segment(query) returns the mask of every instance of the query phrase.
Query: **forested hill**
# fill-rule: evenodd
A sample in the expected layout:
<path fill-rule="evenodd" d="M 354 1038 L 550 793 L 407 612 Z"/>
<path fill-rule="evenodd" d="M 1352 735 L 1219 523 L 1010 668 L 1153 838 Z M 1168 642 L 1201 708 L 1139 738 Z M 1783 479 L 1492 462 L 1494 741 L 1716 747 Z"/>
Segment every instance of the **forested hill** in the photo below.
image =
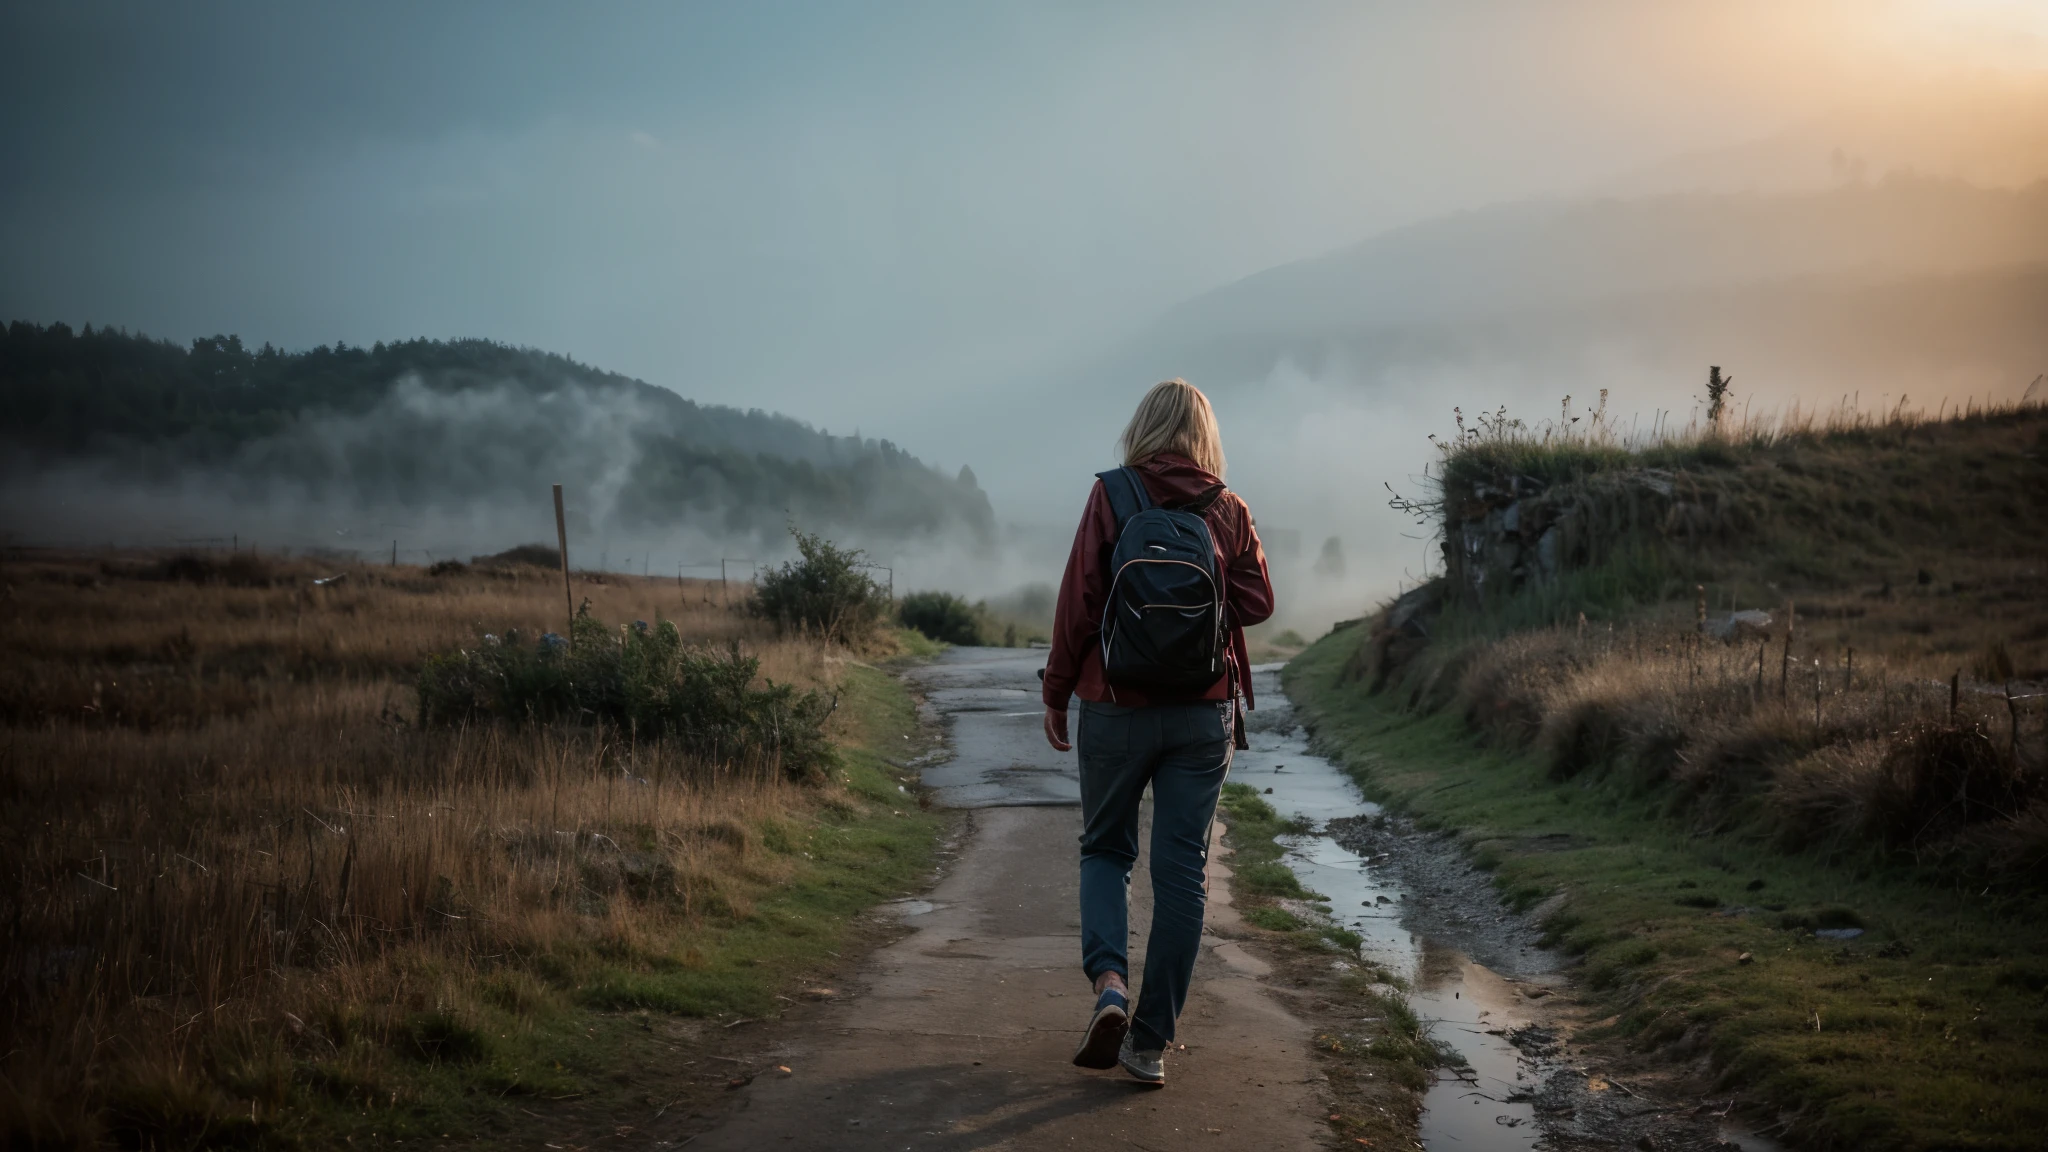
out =
<path fill-rule="evenodd" d="M 945 475 L 885 441 L 833 436 L 785 416 L 695 403 L 658 387 L 552 354 L 479 340 L 416 340 L 368 347 L 324 346 L 300 352 L 248 348 L 234 335 L 194 340 L 190 347 L 111 330 L 14 322 L 0 333 L 0 438 L 6 442 L 5 477 L 11 486 L 61 473 L 104 485 L 199 491 L 274 507 L 295 500 L 342 521 L 427 509 L 454 515 L 514 503 L 522 509 L 552 481 L 567 485 L 578 527 L 592 536 L 646 537 L 684 526 L 722 542 L 779 537 L 788 523 L 872 542 L 946 536 L 983 544 L 993 536 L 992 510 L 969 471 Z"/>

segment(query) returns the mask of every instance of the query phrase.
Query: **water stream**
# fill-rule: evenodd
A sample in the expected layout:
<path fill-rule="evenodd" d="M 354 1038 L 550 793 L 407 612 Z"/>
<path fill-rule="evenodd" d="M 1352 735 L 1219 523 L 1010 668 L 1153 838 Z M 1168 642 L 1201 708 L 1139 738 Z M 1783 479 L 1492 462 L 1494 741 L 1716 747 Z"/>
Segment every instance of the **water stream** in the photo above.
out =
<path fill-rule="evenodd" d="M 1507 1152 L 1536 1148 L 1544 1136 L 1531 1099 L 1545 1079 L 1562 1068 L 1555 1060 L 1529 1056 L 1509 1042 L 1509 1033 L 1532 1023 L 1535 1015 L 1523 991 L 1561 985 L 1557 957 L 1531 948 L 1502 945 L 1515 980 L 1475 961 L 1461 949 L 1411 930 L 1404 910 L 1411 897 L 1386 858 L 1365 859 L 1342 846 L 1326 831 L 1331 820 L 1379 813 L 1340 769 L 1308 751 L 1305 734 L 1292 718 L 1274 665 L 1255 667 L 1254 687 L 1260 704 L 1249 734 L 1250 751 L 1237 754 L 1230 779 L 1259 788 L 1282 816 L 1302 816 L 1313 823 L 1314 832 L 1285 838 L 1285 862 L 1305 886 L 1327 898 L 1335 921 L 1362 936 L 1361 958 L 1399 977 L 1408 985 L 1410 1004 L 1434 1037 L 1455 1049 L 1469 1067 L 1441 1069 L 1425 1097 L 1421 1134 L 1425 1148 Z M 1717 1138 L 1746 1152 L 1769 1152 L 1775 1145 L 1745 1132 L 1723 1126 Z M 1487 917 L 1493 910 L 1475 907 L 1460 913 Z"/>
<path fill-rule="evenodd" d="M 1259 789 L 1283 816 L 1302 816 L 1313 822 L 1317 832 L 1286 838 L 1285 862 L 1308 888 L 1328 898 L 1334 920 L 1364 937 L 1361 956 L 1409 984 L 1411 1005 L 1436 1039 L 1447 1042 L 1470 1064 L 1468 1069 L 1442 1069 L 1426 1097 L 1421 1132 L 1425 1147 L 1498 1150 L 1534 1149 L 1540 1135 L 1531 1103 L 1508 1098 L 1529 1093 L 1540 1073 L 1506 1038 L 1506 1031 L 1529 1023 L 1520 995 L 1507 981 L 1453 949 L 1443 948 L 1404 927 L 1402 907 L 1408 896 L 1390 869 L 1345 849 L 1322 831 L 1332 819 L 1377 814 L 1379 810 L 1339 768 L 1309 752 L 1302 728 L 1277 715 L 1287 706 L 1274 665 L 1255 668 L 1254 688 L 1269 719 L 1251 726 L 1249 751 L 1237 754 L 1230 779 Z"/>

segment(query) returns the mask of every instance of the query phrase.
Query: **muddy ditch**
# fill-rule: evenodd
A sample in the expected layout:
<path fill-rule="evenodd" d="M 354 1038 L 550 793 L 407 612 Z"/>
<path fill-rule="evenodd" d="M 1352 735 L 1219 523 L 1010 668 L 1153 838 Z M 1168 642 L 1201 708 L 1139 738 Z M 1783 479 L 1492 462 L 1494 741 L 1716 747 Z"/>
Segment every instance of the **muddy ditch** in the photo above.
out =
<path fill-rule="evenodd" d="M 1251 748 L 1232 763 L 1231 780 L 1253 786 L 1284 817 L 1302 817 L 1310 831 L 1283 838 L 1284 861 L 1305 886 L 1327 898 L 1332 921 L 1362 937 L 1358 960 L 1395 977 L 1432 1039 L 1454 1054 L 1425 1090 L 1419 1126 L 1424 1148 L 1516 1152 L 1525 1149 L 1775 1150 L 1776 1145 L 1732 1123 L 1727 1099 L 1698 1096 L 1687 1069 L 1637 1066 L 1609 1047 L 1584 1047 L 1573 1036 L 1592 1020 L 1566 977 L 1567 958 L 1540 946 L 1534 915 L 1517 915 L 1502 903 L 1488 874 L 1474 867 L 1455 836 L 1423 831 L 1367 801 L 1341 769 L 1311 752 L 1278 681 L 1278 665 L 1254 669 L 1260 707 L 1249 722 Z M 1333 1081 L 1331 1108 L 1357 1107 L 1359 1098 Z M 1317 1017 L 1314 1003 L 1301 1005 L 1323 1034 L 1345 1022 Z"/>

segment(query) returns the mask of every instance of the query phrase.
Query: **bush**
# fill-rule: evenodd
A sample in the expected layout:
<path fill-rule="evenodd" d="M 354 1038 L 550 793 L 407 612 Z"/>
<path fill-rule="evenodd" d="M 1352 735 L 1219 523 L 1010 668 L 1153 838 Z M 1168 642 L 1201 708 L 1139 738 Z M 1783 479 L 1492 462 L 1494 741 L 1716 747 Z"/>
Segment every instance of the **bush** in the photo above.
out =
<path fill-rule="evenodd" d="M 864 569 L 861 550 L 840 548 L 820 536 L 793 531 L 801 557 L 762 574 L 750 610 L 786 629 L 804 630 L 844 644 L 857 645 L 868 640 L 889 611 L 888 597 Z"/>
<path fill-rule="evenodd" d="M 899 614 L 903 624 L 916 630 L 932 640 L 959 645 L 975 645 L 983 642 L 981 613 L 961 597 L 941 591 L 912 592 L 904 597 L 899 608 Z"/>
<path fill-rule="evenodd" d="M 500 567 L 520 565 L 544 568 L 558 568 L 560 564 L 560 554 L 556 546 L 535 543 L 521 545 L 490 555 L 472 557 L 471 563 L 479 566 Z"/>
<path fill-rule="evenodd" d="M 204 585 L 219 585 L 237 588 L 267 588 L 291 583 L 291 578 L 275 563 L 250 551 L 232 553 L 227 556 L 185 553 L 166 558 L 138 574 L 147 579 Z"/>
<path fill-rule="evenodd" d="M 532 641 L 510 631 L 502 638 L 487 635 L 477 648 L 429 657 L 417 682 L 421 722 L 445 724 L 490 717 L 537 722 L 607 723 L 642 739 L 675 739 L 695 754 L 714 761 L 737 761 L 778 769 L 793 779 L 819 778 L 834 762 L 834 753 L 822 727 L 833 706 L 814 691 L 798 692 L 793 686 L 766 681 L 756 687 L 760 661 L 742 655 L 736 644 L 723 650 L 686 645 L 670 620 L 649 628 L 643 621 L 616 632 L 588 615 L 587 608 L 574 620 L 574 646 L 552 632 Z"/>

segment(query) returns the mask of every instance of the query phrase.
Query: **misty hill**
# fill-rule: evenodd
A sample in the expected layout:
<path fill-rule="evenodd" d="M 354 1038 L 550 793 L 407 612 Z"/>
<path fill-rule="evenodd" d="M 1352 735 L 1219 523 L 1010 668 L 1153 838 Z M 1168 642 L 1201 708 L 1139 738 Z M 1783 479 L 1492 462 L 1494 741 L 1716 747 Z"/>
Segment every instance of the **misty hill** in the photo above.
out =
<path fill-rule="evenodd" d="M 833 436 L 785 416 L 694 403 L 667 390 L 556 355 L 479 340 L 415 340 L 364 348 L 338 344 L 299 352 L 248 348 L 234 335 L 194 340 L 190 348 L 110 330 L 15 322 L 0 334 L 0 439 L 8 446 L 4 477 L 15 489 L 39 481 L 68 499 L 88 490 L 104 499 L 74 500 L 64 528 L 95 530 L 75 517 L 108 519 L 104 532 L 143 533 L 153 501 L 178 512 L 183 529 L 334 538 L 392 536 L 379 523 L 435 524 L 440 543 L 485 547 L 539 537 L 552 528 L 547 486 L 564 482 L 576 535 L 591 540 L 666 540 L 683 528 L 706 541 L 779 543 L 786 521 L 870 543 L 941 537 L 963 545 L 987 542 L 993 513 L 970 473 L 943 475 L 885 441 Z M 31 508 L 17 530 L 41 528 Z"/>
<path fill-rule="evenodd" d="M 1704 364 L 1714 355 L 1789 377 L 1868 380 L 1873 367 L 1950 368 L 1957 355 L 2026 381 L 2048 363 L 2048 197 L 2048 183 L 2017 190 L 1984 189 L 1953 181 L 1897 177 L 1817 191 L 1775 194 L 1734 193 L 1558 199 L 1458 213 L 1387 232 L 1329 255 L 1268 270 L 1180 305 L 1130 345 L 1129 354 L 1223 384 L 1262 378 L 1279 360 L 1339 365 L 1364 375 L 1393 366 L 1477 355 L 1506 358 L 1530 367 L 1558 364 L 1594 344 L 1621 344 L 1640 358 Z"/>
<path fill-rule="evenodd" d="M 1311 543 L 1335 535 L 1352 545 L 1353 570 L 1392 587 L 1414 560 L 1402 520 L 1369 495 L 1420 471 L 1430 453 L 1426 435 L 1449 433 L 1453 406 L 1536 418 L 1556 411 L 1565 395 L 1590 403 L 1606 388 L 1620 422 L 1686 421 L 1711 364 L 1735 376 L 1738 409 L 1830 408 L 1845 399 L 1872 411 L 1906 397 L 1932 414 L 1961 394 L 2015 401 L 2048 366 L 2048 184 L 2012 189 L 1979 188 L 1958 181 L 1890 177 L 1820 189 L 1573 196 L 1508 204 L 1417 221 L 1316 258 L 1276 267 L 1187 300 L 1105 349 L 1043 373 L 993 417 L 980 397 L 972 417 L 1019 431 L 1013 443 L 984 446 L 975 465 L 1013 513 L 1028 506 L 1042 477 L 1100 469 L 1109 436 L 1077 436 L 1069 413 L 1129 406 L 1148 383 L 1178 374 L 1210 391 L 1224 422 L 1233 483 L 1260 511 L 1262 525 L 1292 530 Z M 1070 498 L 1039 502 L 1039 516 L 1065 520 Z"/>

